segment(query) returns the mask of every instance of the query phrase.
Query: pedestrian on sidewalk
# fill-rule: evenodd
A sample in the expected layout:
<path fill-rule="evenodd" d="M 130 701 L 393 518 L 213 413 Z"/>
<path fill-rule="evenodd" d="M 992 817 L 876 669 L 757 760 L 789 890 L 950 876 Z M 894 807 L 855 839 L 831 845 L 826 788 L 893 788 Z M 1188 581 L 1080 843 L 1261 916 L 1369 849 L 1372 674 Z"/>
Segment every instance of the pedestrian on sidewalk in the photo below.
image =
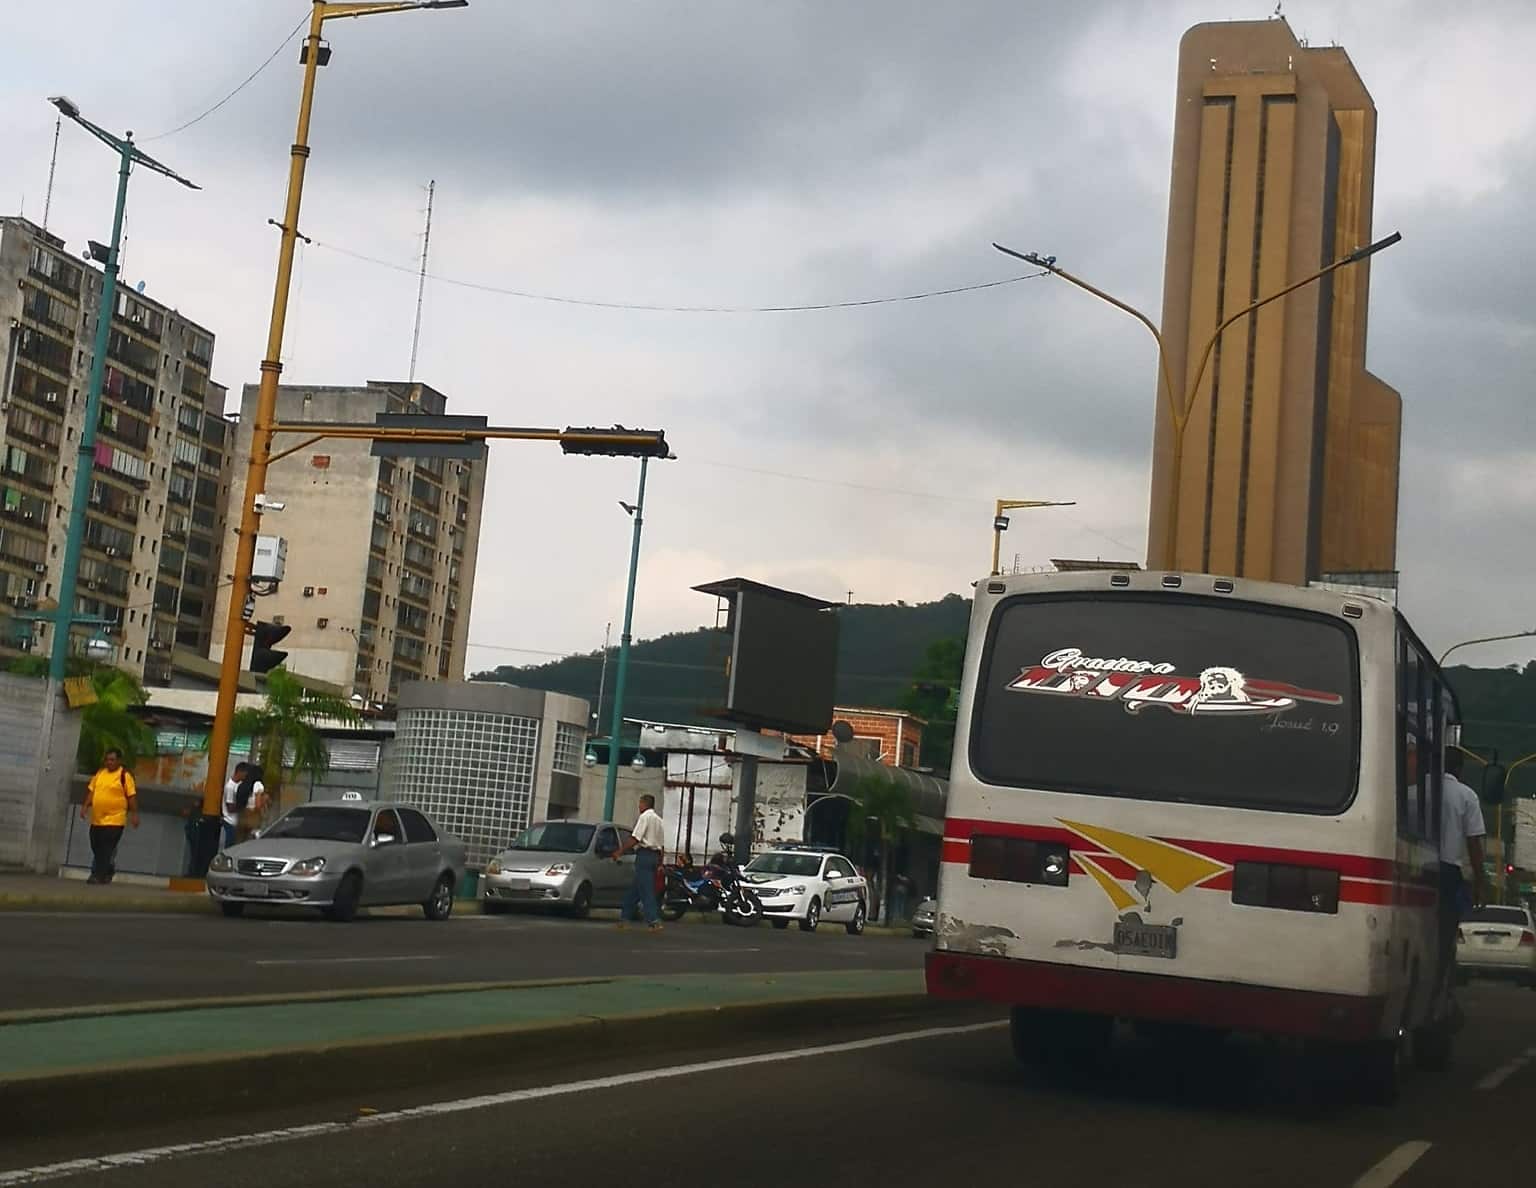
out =
<path fill-rule="evenodd" d="M 239 762 L 226 781 L 223 791 L 221 806 L 222 830 L 221 849 L 226 849 L 234 844 L 240 815 L 240 808 L 237 802 L 239 790 L 249 771 L 249 763 Z"/>
<path fill-rule="evenodd" d="M 109 884 L 115 872 L 115 857 L 124 829 L 130 820 L 136 830 L 140 824 L 134 778 L 122 764 L 120 751 L 109 749 L 104 753 L 102 766 L 88 783 L 86 796 L 81 808 L 81 819 L 88 820 L 93 862 L 88 884 Z"/>
<path fill-rule="evenodd" d="M 615 852 L 613 860 L 617 863 L 630 849 L 635 852 L 634 878 L 621 906 L 620 926 L 625 927 L 639 906 L 649 931 L 660 932 L 656 894 L 656 877 L 665 844 L 665 831 L 662 819 L 655 811 L 655 796 L 644 793 L 639 799 L 640 812 L 630 838 Z"/>

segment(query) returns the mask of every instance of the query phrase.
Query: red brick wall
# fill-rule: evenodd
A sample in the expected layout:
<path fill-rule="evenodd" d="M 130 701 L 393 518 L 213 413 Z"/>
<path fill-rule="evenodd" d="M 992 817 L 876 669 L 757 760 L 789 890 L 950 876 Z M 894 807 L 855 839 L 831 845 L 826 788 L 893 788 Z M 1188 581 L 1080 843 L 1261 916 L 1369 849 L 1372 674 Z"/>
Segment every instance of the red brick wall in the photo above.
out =
<path fill-rule="evenodd" d="M 889 766 L 916 766 L 920 755 L 923 725 L 919 719 L 895 714 L 839 708 L 834 710 L 834 721 L 845 721 L 852 727 L 856 741 L 879 741 L 879 761 Z M 830 756 L 838 744 L 829 732 L 819 736 L 789 736 L 790 741 L 813 750 L 820 756 Z M 900 736 L 902 755 L 897 754 L 898 732 Z"/>

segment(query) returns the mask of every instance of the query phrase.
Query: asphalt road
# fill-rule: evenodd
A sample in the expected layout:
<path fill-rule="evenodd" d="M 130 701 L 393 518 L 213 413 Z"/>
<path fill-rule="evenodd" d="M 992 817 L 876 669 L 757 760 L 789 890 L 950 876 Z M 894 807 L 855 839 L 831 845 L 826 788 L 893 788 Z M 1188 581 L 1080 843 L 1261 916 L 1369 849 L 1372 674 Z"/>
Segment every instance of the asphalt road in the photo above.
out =
<path fill-rule="evenodd" d="M 659 974 L 693 970 L 734 973 L 864 968 L 921 968 L 924 945 L 906 936 L 847 936 L 841 927 L 825 926 L 813 936 L 763 925 L 749 929 L 727 927 L 714 920 L 678 923 L 653 936 L 642 929 L 616 931 L 614 914 L 577 922 L 549 916 L 482 916 L 464 913 L 438 925 L 419 915 L 374 916 L 339 925 L 308 917 L 226 919 L 212 915 L 54 914 L 0 913 L 0 1011 L 182 998 L 285 993 L 373 987 L 572 977 Z"/>
<path fill-rule="evenodd" d="M 1015 1065 L 999 1025 L 942 1015 L 897 1025 L 895 1033 L 764 1037 L 739 1051 L 679 1052 L 674 1063 L 650 1068 L 615 1052 L 572 1052 L 562 1066 L 511 1070 L 497 1079 L 379 1098 L 358 1087 L 321 1107 L 244 1112 L 239 1118 L 181 1126 L 136 1110 L 116 1135 L 74 1135 L 23 1143 L 0 1156 L 0 1184 L 104 1185 L 108 1188 L 241 1188 L 365 1184 L 373 1188 L 427 1184 L 544 1183 L 578 1186 L 701 1181 L 744 1187 L 827 1184 L 922 1188 L 948 1184 L 1127 1185 L 1136 1188 L 1297 1188 L 1423 1188 L 1527 1182 L 1536 1160 L 1536 1133 L 1527 1121 L 1536 1098 L 1536 994 L 1510 987 L 1473 986 L 1463 1000 L 1470 1017 L 1452 1073 L 1416 1078 L 1393 1109 L 1301 1095 L 1278 1054 L 1237 1043 L 1202 1055 L 1126 1038 L 1107 1068 L 1068 1088 Z M 121 1162 L 70 1172 L 55 1161 L 122 1152 Z M 167 1143 L 193 1144 L 173 1153 L 149 1150 Z"/>

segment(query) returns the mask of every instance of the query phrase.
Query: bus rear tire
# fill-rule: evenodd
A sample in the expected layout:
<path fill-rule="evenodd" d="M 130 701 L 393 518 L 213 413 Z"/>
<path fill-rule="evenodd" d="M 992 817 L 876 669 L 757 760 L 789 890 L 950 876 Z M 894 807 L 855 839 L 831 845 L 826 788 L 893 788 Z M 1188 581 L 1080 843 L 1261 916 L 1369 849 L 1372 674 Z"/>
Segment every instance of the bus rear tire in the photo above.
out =
<path fill-rule="evenodd" d="M 1370 1105 L 1387 1106 L 1395 1104 L 1401 1091 L 1404 1070 L 1405 1044 L 1402 1037 L 1375 1040 L 1359 1045 L 1353 1054 L 1356 1061 L 1359 1088 L 1362 1099 Z"/>

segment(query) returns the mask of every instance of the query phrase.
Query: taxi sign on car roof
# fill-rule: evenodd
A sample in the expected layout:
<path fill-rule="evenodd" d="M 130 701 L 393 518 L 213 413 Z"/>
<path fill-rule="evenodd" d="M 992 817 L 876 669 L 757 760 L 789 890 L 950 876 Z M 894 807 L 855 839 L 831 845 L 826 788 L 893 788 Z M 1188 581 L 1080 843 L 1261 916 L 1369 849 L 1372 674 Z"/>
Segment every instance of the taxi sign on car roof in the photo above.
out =
<path fill-rule="evenodd" d="M 364 799 L 361 793 L 356 791 L 347 791 L 342 793 L 340 799 L 345 802 L 360 802 Z"/>

